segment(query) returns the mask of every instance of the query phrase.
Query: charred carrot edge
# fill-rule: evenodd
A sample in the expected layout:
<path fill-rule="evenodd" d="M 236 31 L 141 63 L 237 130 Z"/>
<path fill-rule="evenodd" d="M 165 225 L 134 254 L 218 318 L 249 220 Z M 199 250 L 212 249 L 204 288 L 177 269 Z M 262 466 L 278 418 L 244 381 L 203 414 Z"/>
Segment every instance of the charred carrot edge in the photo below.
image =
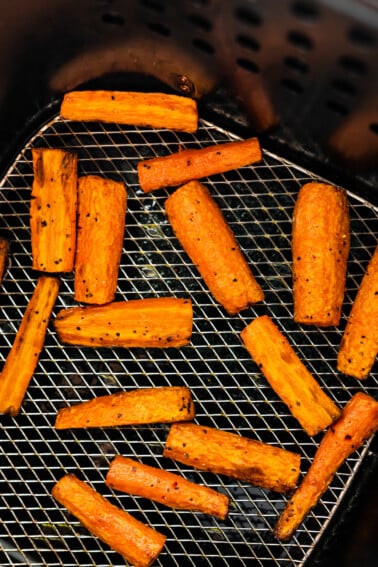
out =
<path fill-rule="evenodd" d="M 250 139 L 213 145 L 199 149 L 187 149 L 166 156 L 140 161 L 137 166 L 138 176 L 140 186 L 145 193 L 165 187 L 181 185 L 190 181 L 221 173 L 257 162 L 262 160 L 262 154 L 259 142 L 257 138 Z"/>
<path fill-rule="evenodd" d="M 157 128 L 165 128 L 192 133 L 198 129 L 198 116 L 197 103 L 192 99 L 178 95 L 159 93 L 127 92 L 115 91 L 73 91 L 65 94 L 61 105 L 60 114 L 65 119 L 81 121 L 99 121 Z"/>
<path fill-rule="evenodd" d="M 146 388 L 97 397 L 73 406 L 62 408 L 56 416 L 55 429 L 97 427 L 106 427 L 154 423 L 167 423 L 194 419 L 195 409 L 190 390 L 185 387 L 171 386 L 167 387 Z"/>
<path fill-rule="evenodd" d="M 363 277 L 351 310 L 341 342 L 338 354 L 337 363 L 337 367 L 340 372 L 354 377 L 361 380 L 366 379 L 375 361 L 378 351 L 378 245 L 371 258 L 366 271 Z"/>
<path fill-rule="evenodd" d="M 78 178 L 78 220 L 75 264 L 74 297 L 76 301 L 91 304 L 105 304 L 114 300 L 116 289 L 125 228 L 125 218 L 127 202 L 127 190 L 123 183 L 93 175 Z"/>
<path fill-rule="evenodd" d="M 76 239 L 77 189 L 77 155 L 59 149 L 41 148 L 32 148 L 34 176 L 32 188 L 30 210 L 31 243 L 32 249 L 32 267 L 36 270 L 53 273 L 60 272 L 69 272 L 73 270 Z"/>
<path fill-rule="evenodd" d="M 83 346 L 100 347 L 123 347 L 127 348 L 136 347 L 156 347 L 163 348 L 183 346 L 188 344 L 191 337 L 193 321 L 192 303 L 190 299 L 185 299 L 169 297 L 150 298 L 115 302 L 101 306 L 75 307 L 60 310 L 54 321 L 54 325 L 59 338 L 63 343 Z"/>
<path fill-rule="evenodd" d="M 341 411 L 322 389 L 314 377 L 304 365 L 295 352 L 287 339 L 268 315 L 263 315 L 253 320 L 240 334 L 245 346 L 275 392 L 284 402 L 309 436 L 315 435 L 328 426 L 340 415 Z"/>
<path fill-rule="evenodd" d="M 197 511 L 217 517 L 223 520 L 227 517 L 229 505 L 229 496 L 205 486 L 190 482 L 180 475 L 141 463 L 136 460 L 117 455 L 110 464 L 106 479 L 106 484 L 113 489 L 150 499 L 170 507 L 177 509 Z"/>
<path fill-rule="evenodd" d="M 211 196 L 207 188 L 198 181 L 192 181 L 176 190 L 165 202 L 165 210 L 171 225 L 179 241 L 199 271 L 206 284 L 214 297 L 226 310 L 230 315 L 235 314 L 252 304 L 264 300 L 264 292 L 255 279 L 247 262 L 237 242 L 220 209 Z"/>
<path fill-rule="evenodd" d="M 0 375 L 0 413 L 8 413 L 13 416 L 18 414 L 28 386 L 35 370 L 41 352 L 44 344 L 45 336 L 50 316 L 58 294 L 59 281 L 56 277 L 42 276 L 38 280 L 32 296 L 27 306 L 19 328 Z"/>
<path fill-rule="evenodd" d="M 300 189 L 294 209 L 292 235 L 292 253 L 294 316 L 294 322 L 319 326 L 330 326 L 339 325 L 345 290 L 347 262 L 350 246 L 350 226 L 348 200 L 345 190 L 322 183 L 311 182 L 306 184 Z"/>
<path fill-rule="evenodd" d="M 311 508 L 315 506 L 328 487 L 338 469 L 349 455 L 360 447 L 366 439 L 373 435 L 378 428 L 378 402 L 364 393 L 360 392 L 353 396 L 344 408 L 340 418 L 327 430 L 320 443 L 312 463 L 306 475 L 286 506 L 275 527 L 274 533 L 277 538 L 283 541 L 290 539 Z"/>
<path fill-rule="evenodd" d="M 229 432 L 190 423 L 176 423 L 171 426 L 162 455 L 198 469 L 209 471 L 218 474 L 223 474 L 265 488 L 280 492 L 287 492 L 295 487 L 300 471 L 300 455 L 295 453 Z"/>
<path fill-rule="evenodd" d="M 77 518 L 88 531 L 108 545 L 115 551 L 122 555 L 124 559 L 137 567 L 148 567 L 155 561 L 162 550 L 166 540 L 166 536 L 138 520 L 128 513 L 110 502 L 89 485 L 72 474 L 66 474 L 54 486 L 52 490 L 52 496 L 73 515 Z"/>
<path fill-rule="evenodd" d="M 4 274 L 6 269 L 8 256 L 9 248 L 9 244 L 8 240 L 2 237 L 0 237 L 0 284 L 2 283 Z"/>

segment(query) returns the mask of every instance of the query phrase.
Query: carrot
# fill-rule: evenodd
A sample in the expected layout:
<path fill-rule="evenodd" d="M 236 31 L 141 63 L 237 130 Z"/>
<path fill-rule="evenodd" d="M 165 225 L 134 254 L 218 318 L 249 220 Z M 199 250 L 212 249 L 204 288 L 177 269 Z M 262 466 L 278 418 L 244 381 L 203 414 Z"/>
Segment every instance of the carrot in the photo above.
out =
<path fill-rule="evenodd" d="M 117 455 L 111 463 L 106 478 L 106 484 L 113 489 L 150 499 L 176 509 L 191 510 L 213 515 L 223 520 L 227 517 L 229 504 L 229 497 L 208 487 L 191 482 L 180 475 L 169 472 L 165 470 L 143 464 L 135 460 Z"/>
<path fill-rule="evenodd" d="M 64 95 L 59 114 L 65 119 L 81 121 L 99 121 L 157 128 L 167 128 L 178 131 L 195 132 L 198 127 L 198 118 L 197 103 L 192 99 L 177 95 L 160 93 L 127 92 L 113 91 L 73 91 Z"/>
<path fill-rule="evenodd" d="M 263 315 L 253 320 L 241 333 L 241 337 L 248 351 L 261 370 L 275 392 L 284 402 L 309 436 L 315 435 L 328 426 L 340 415 L 341 411 L 321 388 L 318 383 L 299 358 L 286 338 L 268 315 Z"/>
<path fill-rule="evenodd" d="M 7 239 L 2 237 L 0 237 L 0 284 L 2 283 L 4 274 L 7 266 L 8 255 L 9 251 L 9 243 Z"/>
<path fill-rule="evenodd" d="M 212 198 L 207 188 L 198 181 L 192 181 L 176 190 L 165 202 L 165 210 L 171 225 L 177 237 L 190 258 L 196 266 L 215 299 L 224 307 L 229 314 L 235 314 L 252 304 L 264 300 L 264 293 L 260 286 L 255 279 L 239 246 L 219 207 Z"/>
<path fill-rule="evenodd" d="M 363 277 L 351 310 L 341 342 L 338 354 L 337 363 L 337 367 L 340 372 L 354 377 L 361 380 L 366 379 L 373 365 L 378 352 L 378 245 L 371 258 L 366 271 Z"/>
<path fill-rule="evenodd" d="M 166 156 L 140 161 L 137 166 L 138 176 L 140 186 L 145 193 L 164 187 L 181 185 L 187 182 L 245 166 L 262 160 L 262 154 L 258 138 L 249 139 L 212 145 L 199 149 L 187 149 Z"/>
<path fill-rule="evenodd" d="M 195 468 L 219 474 L 223 474 L 265 488 L 280 492 L 291 490 L 295 487 L 300 471 L 300 455 L 292 452 L 232 433 L 214 428 L 207 427 L 190 423 L 176 423 L 171 426 L 164 448 L 163 455 Z"/>
<path fill-rule="evenodd" d="M 31 196 L 30 217 L 32 256 L 32 265 L 33 269 L 45 272 L 69 272 L 73 270 L 76 238 L 77 188 L 77 155 L 59 149 L 41 148 L 32 148 L 34 176 Z"/>
<path fill-rule="evenodd" d="M 52 490 L 52 496 L 73 515 L 77 518 L 88 531 L 110 546 L 113 550 L 122 555 L 124 559 L 137 567 L 149 567 L 157 558 L 166 542 L 166 536 L 136 519 L 132 515 L 113 504 L 89 485 L 72 474 L 65 474 L 54 486 Z"/>
<path fill-rule="evenodd" d="M 191 300 L 169 297 L 149 298 L 115 302 L 101 306 L 73 307 L 59 311 L 54 321 L 54 325 L 59 338 L 63 343 L 83 346 L 100 347 L 157 347 L 162 348 L 183 346 L 189 343 L 192 331 L 193 317 Z"/>
<path fill-rule="evenodd" d="M 290 539 L 311 508 L 315 506 L 332 481 L 335 474 L 348 456 L 362 445 L 364 441 L 374 434 L 378 427 L 378 402 L 363 392 L 358 392 L 350 400 L 344 408 L 340 417 L 327 431 L 320 442 L 313 461 L 306 475 L 286 506 L 275 527 L 274 532 L 277 538 L 284 541 Z"/>
<path fill-rule="evenodd" d="M 346 192 L 342 189 L 325 184 L 312 182 L 306 184 L 300 189 L 294 210 L 292 234 L 293 280 L 294 322 L 319 326 L 331 326 L 339 324 L 345 289 L 347 262 L 350 246 L 350 227 L 348 203 Z"/>
<path fill-rule="evenodd" d="M 59 282 L 57 278 L 42 275 L 38 280 L 32 296 L 27 306 L 19 328 L 0 375 L 0 413 L 8 413 L 13 416 L 18 414 L 28 386 L 35 370 L 41 352 L 44 344 L 45 336 L 50 316 L 58 294 Z"/>
<path fill-rule="evenodd" d="M 57 415 L 55 425 L 56 429 L 99 427 L 109 427 L 127 425 L 158 423 L 168 423 L 176 421 L 190 420 L 194 418 L 195 410 L 190 390 L 185 387 L 173 387 L 146 388 L 123 392 L 97 397 L 82 403 L 60 409 Z"/>
<path fill-rule="evenodd" d="M 79 178 L 78 193 L 78 222 L 75 264 L 74 297 L 77 301 L 92 304 L 105 304 L 114 300 L 116 290 L 119 267 L 123 244 L 127 198 L 127 190 L 123 183 L 93 175 Z"/>

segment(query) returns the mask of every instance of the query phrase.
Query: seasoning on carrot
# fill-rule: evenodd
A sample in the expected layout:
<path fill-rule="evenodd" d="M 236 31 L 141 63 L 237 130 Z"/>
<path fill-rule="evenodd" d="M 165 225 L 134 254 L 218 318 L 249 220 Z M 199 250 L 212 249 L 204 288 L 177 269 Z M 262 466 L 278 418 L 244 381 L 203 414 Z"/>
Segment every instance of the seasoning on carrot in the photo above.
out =
<path fill-rule="evenodd" d="M 247 262 L 236 240 L 219 207 L 210 194 L 207 188 L 198 181 L 192 181 L 181 187 L 171 194 L 165 203 L 165 210 L 171 225 L 179 241 L 199 271 L 206 284 L 214 297 L 226 310 L 230 315 L 235 314 L 252 304 L 264 300 L 264 292 L 255 279 Z"/>
<path fill-rule="evenodd" d="M 365 440 L 372 436 L 378 428 L 378 402 L 363 392 L 359 392 L 353 396 L 344 408 L 340 418 L 328 429 L 320 443 L 312 463 L 302 482 L 294 493 L 286 506 L 275 527 L 274 534 L 280 540 L 285 541 L 290 539 L 311 508 L 315 506 L 332 481 L 334 476 L 347 457 L 361 446 Z"/>
<path fill-rule="evenodd" d="M 196 101 L 190 98 L 173 94 L 112 91 L 101 91 L 73 91 L 65 94 L 61 105 L 60 114 L 65 119 L 81 121 L 98 121 L 156 128 L 165 128 L 192 133 L 196 132 L 198 125 L 198 113 Z"/>
<path fill-rule="evenodd" d="M 375 361 L 378 351 L 378 246 L 377 246 L 370 260 L 366 271 L 363 277 L 351 310 L 341 342 L 337 360 L 337 367 L 340 372 L 354 377 L 361 380 L 366 379 Z"/>
<path fill-rule="evenodd" d="M 262 160 L 262 154 L 259 142 L 257 138 L 250 139 L 207 146 L 199 149 L 186 149 L 166 156 L 140 161 L 137 166 L 138 176 L 140 186 L 145 193 L 164 187 L 177 186 L 194 180 L 235 169 L 258 162 Z"/>
<path fill-rule="evenodd" d="M 9 242 L 6 238 L 2 237 L 0 237 L 0 284 L 2 283 L 4 274 L 7 266 L 8 257 L 9 249 Z"/>
<path fill-rule="evenodd" d="M 300 190 L 294 209 L 292 233 L 293 291 L 294 309 L 294 321 L 298 323 L 320 326 L 333 326 L 339 324 L 345 289 L 347 262 L 350 245 L 350 227 L 348 201 L 345 190 L 322 183 L 306 183 Z"/>
<path fill-rule="evenodd" d="M 106 484 L 113 489 L 150 499 L 175 509 L 192 510 L 215 516 L 223 520 L 227 517 L 229 505 L 229 496 L 205 486 L 189 481 L 182 476 L 165 470 L 147 465 L 132 459 L 117 455 L 110 464 L 106 479 Z"/>
<path fill-rule="evenodd" d="M 296 453 L 233 433 L 209 427 L 188 423 L 176 423 L 171 426 L 164 448 L 163 455 L 195 468 L 229 476 L 265 488 L 280 492 L 287 492 L 295 487 L 300 471 L 300 455 Z"/>
<path fill-rule="evenodd" d="M 124 559 L 136 567 L 148 567 L 153 564 L 162 550 L 166 540 L 166 536 L 138 520 L 127 512 L 112 503 L 89 485 L 72 474 L 65 474 L 54 486 L 52 490 L 52 496 L 72 514 L 76 517 L 89 532 L 111 547 L 115 551 L 121 554 Z"/>
<path fill-rule="evenodd" d="M 287 339 L 268 315 L 263 315 L 253 320 L 241 333 L 241 337 L 248 351 L 276 393 L 284 402 L 309 436 L 315 435 L 328 426 L 340 415 L 341 411 L 325 392 L 321 388 L 316 380 L 298 357 Z"/>
<path fill-rule="evenodd" d="M 124 236 L 126 207 L 127 203 L 127 190 L 123 183 L 93 175 L 79 177 L 78 192 L 78 222 L 75 264 L 74 297 L 76 301 L 91 304 L 105 304 L 114 300 Z"/>
<path fill-rule="evenodd" d="M 113 394 L 97 397 L 82 403 L 60 409 L 57 415 L 55 425 L 55 429 L 103 427 L 157 423 L 168 423 L 179 421 L 192 420 L 195 415 L 195 409 L 190 390 L 185 387 L 171 386 L 165 387 L 145 388 L 119 392 Z"/>
<path fill-rule="evenodd" d="M 50 316 L 58 294 L 59 279 L 48 276 L 42 276 L 38 280 L 32 296 L 27 306 L 12 346 L 9 352 L 0 375 L 0 413 L 8 413 L 13 416 L 18 414 L 27 389 L 34 372 L 44 344 L 45 336 Z"/>
<path fill-rule="evenodd" d="M 30 213 L 31 242 L 32 252 L 32 269 L 50 273 L 63 272 L 69 272 L 73 270 L 76 239 L 77 189 L 77 158 L 75 154 L 58 149 L 42 148 L 32 148 L 34 176 L 31 196 Z"/>
<path fill-rule="evenodd" d="M 54 325 L 59 338 L 63 343 L 83 346 L 100 347 L 154 347 L 163 348 L 184 346 L 188 344 L 191 337 L 193 321 L 192 303 L 190 299 L 185 299 L 170 297 L 160 297 L 114 302 L 101 306 L 72 307 L 60 310 L 54 321 Z"/>

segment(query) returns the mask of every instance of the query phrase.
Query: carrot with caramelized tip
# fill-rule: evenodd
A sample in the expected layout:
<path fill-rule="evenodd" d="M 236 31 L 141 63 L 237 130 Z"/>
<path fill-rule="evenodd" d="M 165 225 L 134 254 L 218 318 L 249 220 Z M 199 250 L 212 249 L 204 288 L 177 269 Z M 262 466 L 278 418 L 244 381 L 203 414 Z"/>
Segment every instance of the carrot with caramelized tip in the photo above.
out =
<path fill-rule="evenodd" d="M 124 510 L 113 504 L 89 485 L 72 474 L 65 474 L 54 486 L 52 490 L 52 496 L 74 516 L 78 519 L 83 526 L 92 534 L 108 545 L 128 562 L 137 567 L 149 567 L 155 561 L 162 550 L 166 540 L 166 536 L 138 520 Z"/>
<path fill-rule="evenodd" d="M 32 296 L 27 306 L 12 346 L 9 352 L 0 375 L 0 413 L 8 413 L 13 416 L 18 414 L 27 389 L 37 365 L 39 357 L 43 347 L 49 319 L 57 297 L 59 288 L 59 279 L 48 276 L 42 276 L 38 280 Z"/>
<path fill-rule="evenodd" d="M 287 339 L 268 315 L 263 315 L 253 320 L 241 333 L 241 337 L 248 351 L 276 393 L 288 407 L 292 414 L 296 418 L 308 435 L 315 435 L 328 426 L 340 415 L 341 411 L 337 406 L 321 388 L 317 381 L 304 365 L 295 352 Z"/>
<path fill-rule="evenodd" d="M 274 533 L 278 539 L 284 541 L 290 539 L 307 514 L 317 503 L 332 481 L 334 476 L 347 457 L 361 446 L 365 440 L 372 436 L 378 428 L 378 402 L 363 392 L 359 392 L 353 396 L 344 408 L 340 417 L 326 432 L 319 445 L 312 463 L 302 482 L 294 493 L 286 506 L 275 527 Z"/>
<path fill-rule="evenodd" d="M 61 105 L 60 112 L 61 117 L 69 120 L 86 121 L 99 121 L 111 123 L 126 124 L 145 127 L 164 128 L 191 133 L 197 132 L 198 124 L 198 113 L 196 101 L 190 98 L 172 94 L 158 93 L 128 92 L 99 90 L 101 91 L 73 91 L 65 94 Z"/>
<path fill-rule="evenodd" d="M 117 455 L 111 463 L 106 478 L 106 484 L 116 490 L 150 499 L 175 509 L 197 511 L 217 517 L 223 520 L 227 517 L 229 505 L 229 496 L 205 486 L 194 483 L 177 474 L 141 463 L 132 459 Z"/>
<path fill-rule="evenodd" d="M 295 487 L 300 471 L 300 455 L 296 453 L 233 433 L 209 427 L 188 423 L 176 423 L 171 426 L 164 448 L 163 455 L 167 457 L 198 469 L 225 475 L 265 488 L 280 492 L 287 492 Z"/>
<path fill-rule="evenodd" d="M 300 189 L 294 209 L 292 233 L 293 290 L 294 312 L 294 322 L 324 327 L 338 325 L 340 321 L 341 312 L 345 290 L 347 262 L 350 246 L 350 230 L 349 209 L 347 197 L 345 190 L 322 183 L 311 182 L 306 184 Z"/>
<path fill-rule="evenodd" d="M 185 299 L 169 297 L 160 297 L 114 302 L 101 306 L 72 307 L 60 310 L 54 321 L 54 325 L 59 338 L 63 343 L 82 346 L 99 347 L 122 347 L 126 348 L 139 347 L 152 347 L 163 348 L 184 346 L 188 344 L 191 337 L 193 321 L 192 303 L 190 299 Z"/>
<path fill-rule="evenodd" d="M 159 423 L 168 423 L 193 419 L 195 415 L 195 409 L 190 390 L 185 387 L 169 387 L 146 388 L 123 392 L 97 397 L 82 403 L 60 409 L 57 415 L 55 425 L 55 429 L 101 427 L 110 427 L 128 425 Z"/>
<path fill-rule="evenodd" d="M 60 149 L 40 148 L 32 148 L 34 178 L 32 188 L 30 210 L 31 243 L 32 251 L 32 267 L 36 270 L 53 273 L 62 272 L 69 272 L 73 270 L 76 239 L 77 189 L 77 155 Z"/>
<path fill-rule="evenodd" d="M 78 221 L 75 263 L 74 296 L 75 301 L 92 304 L 105 304 L 114 300 L 124 236 L 126 207 L 127 203 L 127 190 L 123 183 L 93 175 L 79 177 L 78 192 Z"/>
<path fill-rule="evenodd" d="M 2 283 L 7 264 L 9 249 L 9 243 L 7 239 L 2 237 L 0 237 L 0 284 Z"/>
<path fill-rule="evenodd" d="M 257 138 L 217 144 L 198 149 L 187 149 L 165 156 L 140 161 L 137 166 L 138 177 L 140 186 L 145 193 L 165 187 L 176 186 L 195 180 L 242 167 L 262 160 L 262 154 L 259 142 Z"/>
<path fill-rule="evenodd" d="M 165 210 L 174 232 L 186 252 L 196 266 L 215 299 L 232 315 L 246 308 L 251 304 L 264 300 L 264 292 L 254 277 L 248 264 L 235 238 L 220 209 L 211 196 L 207 188 L 198 181 L 192 181 L 181 187 L 171 194 L 165 203 Z"/>
<path fill-rule="evenodd" d="M 337 367 L 340 372 L 354 377 L 358 379 L 363 380 L 367 378 L 375 361 L 378 351 L 378 246 L 377 246 L 370 260 L 366 271 L 363 277 L 351 310 L 341 342 L 338 354 L 337 363 Z"/>

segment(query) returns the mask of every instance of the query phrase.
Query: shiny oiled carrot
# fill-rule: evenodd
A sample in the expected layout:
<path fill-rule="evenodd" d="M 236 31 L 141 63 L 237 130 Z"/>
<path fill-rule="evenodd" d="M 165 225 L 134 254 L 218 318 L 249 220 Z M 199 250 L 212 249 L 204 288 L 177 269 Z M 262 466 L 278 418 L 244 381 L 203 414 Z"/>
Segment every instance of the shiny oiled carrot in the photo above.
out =
<path fill-rule="evenodd" d="M 3 277 L 6 269 L 8 257 L 9 247 L 9 242 L 6 238 L 0 237 L 0 284 L 2 283 Z"/>

